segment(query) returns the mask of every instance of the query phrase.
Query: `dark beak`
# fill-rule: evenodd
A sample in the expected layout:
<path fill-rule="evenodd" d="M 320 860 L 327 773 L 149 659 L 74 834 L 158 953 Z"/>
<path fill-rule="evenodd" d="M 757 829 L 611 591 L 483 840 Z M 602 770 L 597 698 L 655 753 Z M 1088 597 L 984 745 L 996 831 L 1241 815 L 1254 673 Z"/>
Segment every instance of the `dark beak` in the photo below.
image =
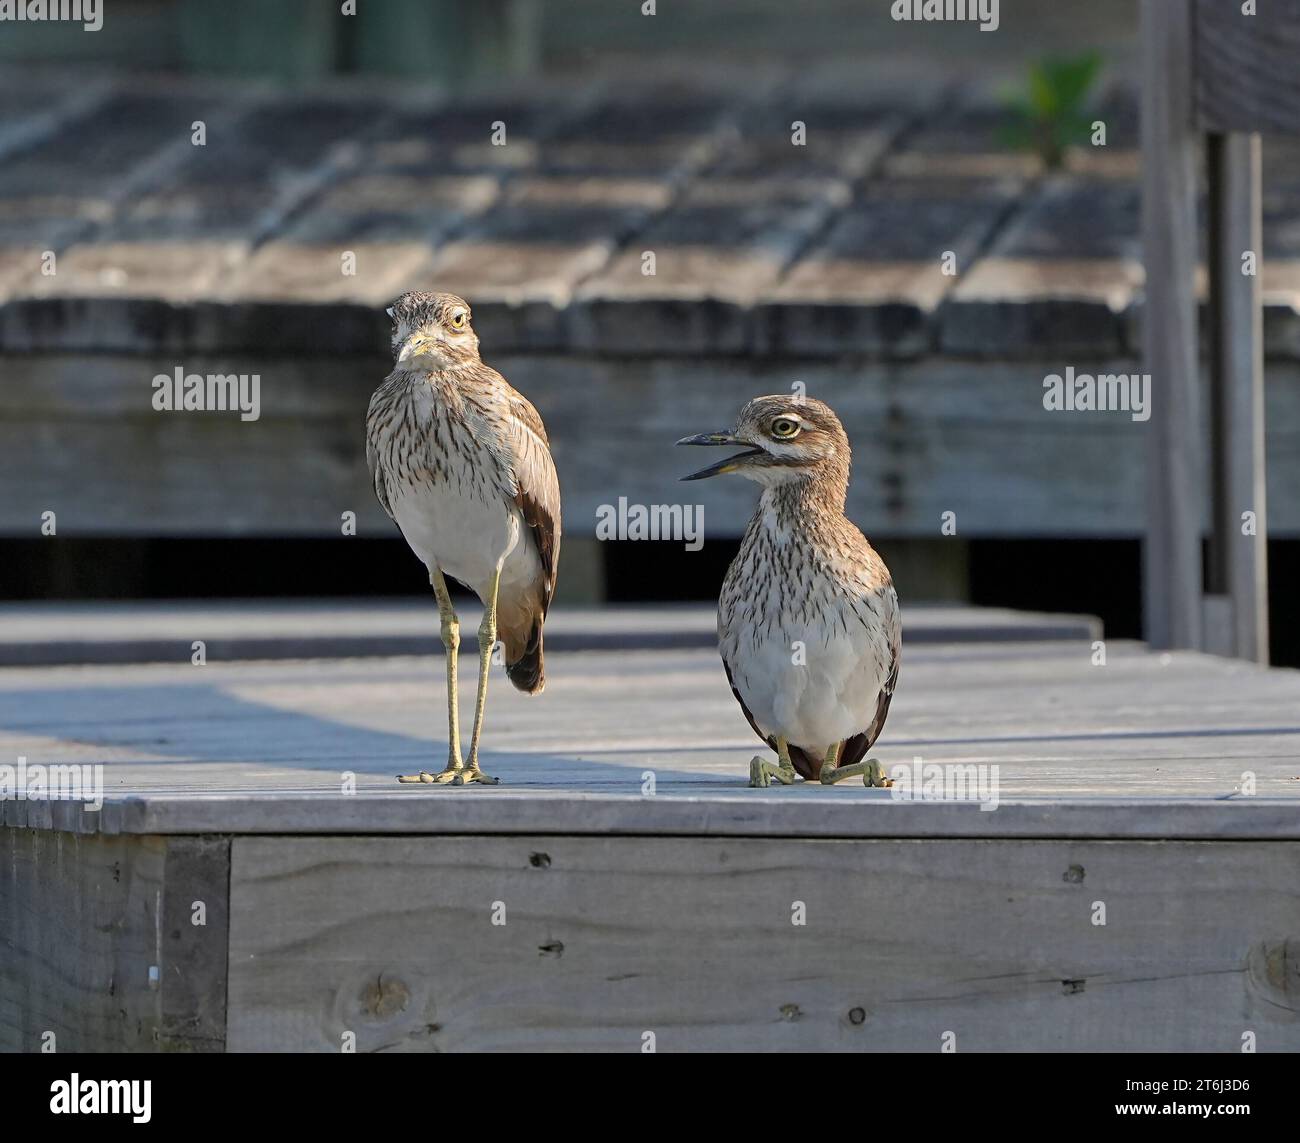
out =
<path fill-rule="evenodd" d="M 733 471 L 740 466 L 736 463 L 746 457 L 761 454 L 764 450 L 757 448 L 750 448 L 745 452 L 726 458 L 714 464 L 681 478 L 682 481 L 698 480 Z M 748 442 L 737 439 L 729 429 L 720 432 L 706 433 L 683 438 L 676 443 L 680 445 L 710 445 L 715 446 L 744 445 Z"/>

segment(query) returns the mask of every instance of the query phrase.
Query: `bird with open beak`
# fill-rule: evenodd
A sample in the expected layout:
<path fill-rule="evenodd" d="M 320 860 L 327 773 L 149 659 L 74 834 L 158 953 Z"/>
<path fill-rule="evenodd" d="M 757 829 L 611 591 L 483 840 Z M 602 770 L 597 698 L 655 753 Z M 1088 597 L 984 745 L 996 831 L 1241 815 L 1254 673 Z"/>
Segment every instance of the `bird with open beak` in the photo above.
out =
<path fill-rule="evenodd" d="M 888 569 L 862 533 L 844 514 L 851 458 L 848 436 L 828 405 L 808 397 L 775 395 L 756 398 L 743 407 L 735 428 L 683 438 L 679 445 L 739 446 L 744 450 L 682 478 L 693 481 L 732 472 L 762 485 L 759 503 L 723 583 L 718 610 L 719 645 L 728 681 L 750 725 L 777 755 L 776 762 L 757 755 L 750 763 L 750 786 L 793 783 L 796 774 L 828 785 L 858 774 L 866 785 L 890 785 L 878 761 L 864 757 L 882 732 L 898 676 L 901 634 L 898 600 Z"/>

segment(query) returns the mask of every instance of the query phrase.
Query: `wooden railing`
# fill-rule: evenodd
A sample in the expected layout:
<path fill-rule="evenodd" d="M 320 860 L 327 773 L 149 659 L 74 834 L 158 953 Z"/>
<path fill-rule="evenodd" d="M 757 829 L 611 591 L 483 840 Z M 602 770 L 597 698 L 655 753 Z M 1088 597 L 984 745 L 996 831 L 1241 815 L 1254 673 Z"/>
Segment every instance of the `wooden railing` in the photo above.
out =
<path fill-rule="evenodd" d="M 1145 371 L 1152 377 L 1153 409 L 1148 460 L 1148 522 L 1144 569 L 1146 636 L 1156 647 L 1204 649 L 1266 662 L 1268 641 L 1261 267 L 1260 132 L 1300 133 L 1300 0 L 1261 0 L 1256 4 L 1206 0 L 1144 0 L 1142 12 L 1144 94 L 1142 111 L 1143 235 L 1147 285 L 1144 330 Z M 1209 448 L 1204 446 L 1195 284 L 1198 249 L 1196 178 L 1203 134 L 1208 175 Z M 1209 555 L 1203 566 L 1201 525 L 1207 491 L 1212 504 Z"/>

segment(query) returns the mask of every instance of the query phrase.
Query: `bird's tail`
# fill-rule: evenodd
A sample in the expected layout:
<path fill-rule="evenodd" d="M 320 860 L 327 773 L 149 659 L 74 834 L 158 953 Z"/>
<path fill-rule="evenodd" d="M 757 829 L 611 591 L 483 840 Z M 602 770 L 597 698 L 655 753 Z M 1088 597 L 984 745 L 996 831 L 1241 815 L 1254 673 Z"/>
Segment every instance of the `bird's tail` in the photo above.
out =
<path fill-rule="evenodd" d="M 809 781 L 819 780 L 825 757 L 817 752 L 811 752 L 793 744 L 788 744 L 791 761 L 797 773 Z M 866 755 L 873 741 L 869 733 L 864 732 L 846 739 L 837 761 L 837 766 L 847 766 L 859 761 Z M 777 749 L 774 738 L 771 743 L 773 749 Z"/>
<path fill-rule="evenodd" d="M 809 752 L 800 747 L 793 744 L 787 744 L 791 761 L 796 771 L 800 776 L 809 781 L 814 781 L 818 780 L 823 761 L 822 757 Z M 772 749 L 776 749 L 775 738 L 771 742 Z"/>
<path fill-rule="evenodd" d="M 529 694 L 537 694 L 543 691 L 545 683 L 543 644 L 543 616 L 538 615 L 531 623 L 521 649 L 516 650 L 507 640 L 507 674 L 516 688 Z"/>

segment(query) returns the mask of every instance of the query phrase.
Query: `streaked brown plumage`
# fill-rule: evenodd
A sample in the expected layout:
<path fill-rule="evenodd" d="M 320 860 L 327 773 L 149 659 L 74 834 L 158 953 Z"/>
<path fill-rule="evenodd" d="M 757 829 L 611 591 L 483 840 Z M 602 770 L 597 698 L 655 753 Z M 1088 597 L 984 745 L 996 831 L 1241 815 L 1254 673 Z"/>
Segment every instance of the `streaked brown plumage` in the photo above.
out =
<path fill-rule="evenodd" d="M 395 369 L 372 396 L 367 417 L 367 458 L 378 499 L 427 568 L 438 597 L 448 655 L 449 690 L 455 691 L 455 654 L 460 629 L 440 578 L 448 574 L 473 589 L 485 605 L 484 626 L 480 628 L 480 693 L 468 763 L 461 766 L 454 711 L 450 712 L 448 770 L 424 780 L 456 782 L 458 771 L 478 773 L 477 750 L 486 682 L 485 638 L 500 639 L 509 676 L 518 689 L 537 694 L 545 685 L 542 629 L 555 586 L 561 532 L 560 493 L 545 428 L 534 406 L 480 359 L 468 304 L 454 294 L 417 292 L 403 295 L 391 307 Z"/>
<path fill-rule="evenodd" d="M 882 731 L 898 676 L 901 630 L 897 599 L 888 570 L 865 537 L 844 515 L 851 456 L 847 435 L 831 408 L 813 398 L 776 395 L 757 398 L 744 406 L 735 429 L 683 439 L 684 444 L 751 446 L 749 450 L 685 478 L 693 480 L 732 471 L 761 483 L 764 492 L 722 586 L 718 617 L 719 641 L 727 677 L 752 729 L 780 755 L 779 767 L 757 757 L 751 765 L 751 785 L 767 785 L 771 777 L 791 782 L 794 773 L 828 782 L 859 773 L 870 784 L 885 784 L 878 763 L 862 761 Z"/>

